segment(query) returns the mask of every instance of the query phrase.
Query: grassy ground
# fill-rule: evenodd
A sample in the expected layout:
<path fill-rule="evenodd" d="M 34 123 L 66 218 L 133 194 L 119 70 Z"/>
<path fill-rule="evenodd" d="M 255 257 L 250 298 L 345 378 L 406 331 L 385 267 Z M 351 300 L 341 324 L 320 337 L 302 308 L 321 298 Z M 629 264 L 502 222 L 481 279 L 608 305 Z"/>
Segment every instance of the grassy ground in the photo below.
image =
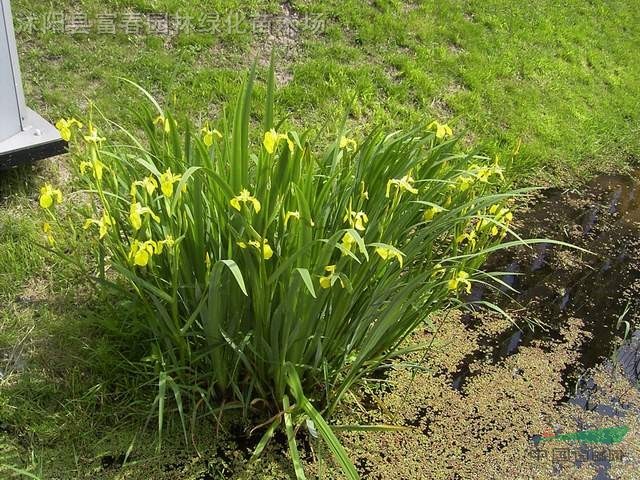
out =
<path fill-rule="evenodd" d="M 510 152 L 522 140 L 517 172 L 522 178 L 559 184 L 590 176 L 597 171 L 624 168 L 640 155 L 638 99 L 640 95 L 640 14 L 633 4 L 622 0 L 585 2 L 540 0 L 533 5 L 511 1 L 410 2 L 393 0 L 328 2 L 296 1 L 282 5 L 274 1 L 88 0 L 51 4 L 17 0 L 13 4 L 26 95 L 30 105 L 52 120 L 62 116 L 85 116 L 89 99 L 108 117 L 129 125 L 133 111 L 143 101 L 117 78 L 124 77 L 137 81 L 165 101 L 175 102 L 182 113 L 203 119 L 216 117 L 224 103 L 235 94 L 246 69 L 257 56 L 262 74 L 272 46 L 278 53 L 279 111 L 304 127 L 332 126 L 343 114 L 352 96 L 357 95 L 350 118 L 350 127 L 359 132 L 379 123 L 390 129 L 433 117 L 448 121 L 455 130 L 490 153 Z M 130 373 L 113 370 L 112 358 L 118 348 L 100 320 L 129 312 L 127 305 L 112 305 L 89 292 L 83 281 L 33 246 L 41 240 L 36 194 L 43 180 L 65 184 L 65 159 L 60 164 L 46 163 L 35 168 L 0 173 L 0 463 L 30 466 L 31 471 L 43 470 L 43 477 L 84 478 L 114 452 L 125 452 L 144 419 L 146 389 L 129 395 Z M 202 24 L 206 13 L 218 14 L 219 34 L 175 33 L 176 25 L 169 21 L 170 34 L 126 35 L 118 24 L 116 34 L 71 35 L 42 30 L 42 21 L 53 12 L 86 13 L 92 18 L 103 13 L 170 13 Z M 244 19 L 241 30 L 250 28 L 249 16 L 277 23 L 271 35 L 230 29 L 224 22 Z M 322 24 L 317 32 L 305 29 L 289 34 L 284 29 L 307 17 Z M 146 448 L 146 461 L 153 461 L 153 434 L 138 440 Z"/>
<path fill-rule="evenodd" d="M 297 1 L 281 6 L 277 1 L 234 1 L 122 0 L 58 2 L 54 10 L 49 4 L 19 0 L 14 3 L 26 92 L 30 102 L 51 118 L 72 114 L 83 115 L 88 98 L 94 101 L 107 116 L 126 123 L 126 109 L 139 103 L 116 77 L 135 79 L 163 99 L 174 100 L 184 114 L 205 118 L 217 115 L 222 104 L 236 92 L 242 73 L 256 56 L 264 63 L 272 45 L 277 49 L 281 84 L 280 109 L 307 127 L 340 119 L 352 95 L 358 94 L 352 117 L 357 129 L 380 123 L 391 128 L 434 116 L 451 122 L 459 132 L 493 152 L 508 151 L 522 140 L 522 173 L 537 177 L 541 170 L 551 181 L 589 175 L 597 170 L 623 165 L 640 154 L 638 98 L 640 94 L 640 77 L 636 68 L 640 60 L 640 14 L 633 4 L 624 1 L 562 2 L 543 0 L 532 5 L 502 0 L 481 1 L 409 2 L 387 0 L 330 2 Z M 98 34 L 95 23 L 89 36 L 30 31 L 31 20 L 36 19 L 36 27 L 53 12 L 85 13 L 97 23 L 97 15 L 114 12 L 169 13 L 169 34 L 125 35 L 122 16 L 116 23 L 116 35 Z M 272 21 L 271 35 L 258 31 L 251 34 L 252 18 Z M 214 14 L 216 34 L 203 34 L 206 23 L 202 15 Z M 191 20 L 192 33 L 175 22 L 175 15 Z"/>

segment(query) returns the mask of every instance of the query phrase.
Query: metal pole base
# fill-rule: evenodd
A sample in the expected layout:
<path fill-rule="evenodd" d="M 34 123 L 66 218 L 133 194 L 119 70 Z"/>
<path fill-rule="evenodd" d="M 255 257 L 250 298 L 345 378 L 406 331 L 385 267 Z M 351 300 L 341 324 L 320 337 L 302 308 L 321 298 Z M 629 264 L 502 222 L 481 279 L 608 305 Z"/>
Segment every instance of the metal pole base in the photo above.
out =
<path fill-rule="evenodd" d="M 68 143 L 61 138 L 56 128 L 31 109 L 27 108 L 27 114 L 29 126 L 26 130 L 21 131 L 10 137 L 0 142 L 0 169 L 4 169 L 58 155 L 68 152 Z"/>

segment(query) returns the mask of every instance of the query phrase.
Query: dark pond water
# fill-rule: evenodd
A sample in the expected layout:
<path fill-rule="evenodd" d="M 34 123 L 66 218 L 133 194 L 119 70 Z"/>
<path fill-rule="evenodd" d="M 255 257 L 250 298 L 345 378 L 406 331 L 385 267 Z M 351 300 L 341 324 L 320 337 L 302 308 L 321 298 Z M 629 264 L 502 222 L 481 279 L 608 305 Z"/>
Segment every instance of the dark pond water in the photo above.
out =
<path fill-rule="evenodd" d="M 518 292 L 514 293 L 502 286 L 503 295 L 495 295 L 480 288 L 474 288 L 469 300 L 490 299 L 512 314 L 518 325 L 499 337 L 481 339 L 484 344 L 483 352 L 473 354 L 466 358 L 453 380 L 454 387 L 462 390 L 470 374 L 469 365 L 478 360 L 497 362 L 535 340 L 562 341 L 560 331 L 569 318 L 577 318 L 584 322 L 584 333 L 589 336 L 580 349 L 578 361 L 565 372 L 566 402 L 585 385 L 580 384 L 583 372 L 606 360 L 621 363 L 626 375 L 636 384 L 640 379 L 640 331 L 633 331 L 634 320 L 637 326 L 640 298 L 640 171 L 630 175 L 600 176 L 580 190 L 566 191 L 551 189 L 543 192 L 519 218 L 521 225 L 518 230 L 523 238 L 550 238 L 567 242 L 588 250 L 590 254 L 546 243 L 496 255 L 488 261 L 487 269 L 505 272 L 502 280 Z M 621 346 L 621 337 L 627 337 Z"/>

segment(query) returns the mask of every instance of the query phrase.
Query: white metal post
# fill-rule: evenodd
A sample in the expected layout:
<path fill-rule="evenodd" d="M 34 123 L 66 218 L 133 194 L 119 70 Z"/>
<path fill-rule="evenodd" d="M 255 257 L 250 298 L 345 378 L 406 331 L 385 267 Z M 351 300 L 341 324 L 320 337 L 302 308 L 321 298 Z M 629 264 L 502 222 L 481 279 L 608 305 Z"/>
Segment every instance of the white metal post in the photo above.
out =
<path fill-rule="evenodd" d="M 26 106 L 23 91 L 10 4 L 9 0 L 0 0 L 0 168 L 11 166 L 48 157 L 62 153 L 66 150 L 66 143 L 61 139 L 57 130 L 45 120 Z"/>

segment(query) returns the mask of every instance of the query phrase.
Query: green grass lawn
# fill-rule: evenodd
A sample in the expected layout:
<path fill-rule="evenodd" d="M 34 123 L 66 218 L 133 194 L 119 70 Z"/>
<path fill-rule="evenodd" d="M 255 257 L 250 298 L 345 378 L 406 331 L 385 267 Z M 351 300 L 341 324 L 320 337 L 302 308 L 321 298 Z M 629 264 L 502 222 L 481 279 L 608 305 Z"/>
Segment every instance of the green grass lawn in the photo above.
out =
<path fill-rule="evenodd" d="M 25 30 L 18 36 L 26 94 L 30 103 L 51 118 L 86 114 L 87 100 L 93 100 L 106 116 L 127 123 L 127 110 L 141 101 L 117 77 L 131 78 L 167 101 L 175 101 L 180 111 L 197 118 L 216 117 L 222 104 L 236 93 L 242 74 L 256 57 L 265 67 L 271 45 L 276 47 L 281 88 L 279 99 L 280 110 L 307 128 L 333 122 L 342 116 L 353 94 L 358 94 L 352 113 L 353 127 L 359 129 L 381 124 L 391 129 L 433 117 L 450 122 L 468 141 L 480 144 L 491 153 L 509 152 L 521 140 L 522 174 L 538 179 L 541 171 L 549 182 L 587 176 L 598 170 L 616 168 L 637 157 L 640 147 L 638 102 L 640 86 L 637 64 L 640 60 L 640 14 L 632 3 L 623 1 L 563 2 L 543 0 L 531 5 L 508 1 L 415 1 L 329 2 L 295 1 L 285 10 L 275 1 L 222 2 L 162 0 L 123 0 L 60 2 L 54 11 L 85 13 L 97 23 L 97 15 L 114 12 L 159 12 L 192 20 L 192 33 L 170 21 L 172 34 L 127 36 L 116 19 L 116 35 L 100 34 L 68 35 L 52 32 L 29 32 L 29 18 L 34 17 L 41 23 L 53 9 L 47 4 L 18 0 L 13 2 L 16 20 Z M 249 31 L 251 18 L 265 19 L 275 17 L 274 39 Z M 306 17 L 319 24 L 317 30 L 302 28 L 288 38 L 283 24 L 298 17 L 300 27 Z M 215 35 L 200 34 L 207 13 L 218 15 Z M 244 19 L 240 27 L 226 26 L 228 20 Z"/>
<path fill-rule="evenodd" d="M 632 1 L 518 1 L 294 1 L 283 6 L 277 1 L 89 0 L 49 3 L 15 0 L 12 5 L 16 22 L 23 80 L 28 104 L 53 121 L 62 116 L 86 117 L 89 100 L 107 117 L 128 127 L 143 98 L 118 78 L 123 76 L 139 83 L 163 101 L 173 103 L 181 113 L 202 120 L 217 118 L 223 105 L 236 94 L 250 64 L 257 58 L 260 78 L 264 79 L 271 47 L 275 47 L 279 82 L 278 113 L 302 128 L 335 127 L 355 95 L 348 122 L 355 136 L 379 124 L 389 130 L 434 118 L 448 122 L 463 138 L 463 145 L 476 145 L 489 154 L 507 156 L 521 143 L 515 174 L 521 183 L 567 184 L 606 170 L 618 170 L 632 165 L 640 153 L 640 13 Z M 37 472 L 41 464 L 45 479 L 58 469 L 72 473 L 67 478 L 85 477 L 107 451 L 126 450 L 137 427 L 144 423 L 147 405 L 134 403 L 148 392 L 128 393 L 129 373 L 113 371 L 109 360 L 119 346 L 95 320 L 130 312 L 128 305 L 104 305 L 83 281 L 33 245 L 42 241 L 37 193 L 44 180 L 65 184 L 64 159 L 10 172 L 0 172 L 0 448 L 0 464 L 29 465 Z M 202 21 L 202 14 L 218 14 L 221 32 L 214 35 L 197 33 L 126 35 L 118 25 L 116 34 L 71 35 L 41 30 L 41 21 L 54 11 L 85 13 L 91 18 L 107 13 L 167 13 Z M 288 36 L 277 28 L 273 36 L 227 28 L 223 20 L 245 18 L 244 30 L 253 16 L 289 26 L 306 17 L 322 23 L 317 31 L 302 29 Z M 29 22 L 35 20 L 36 31 L 30 32 Z"/>

